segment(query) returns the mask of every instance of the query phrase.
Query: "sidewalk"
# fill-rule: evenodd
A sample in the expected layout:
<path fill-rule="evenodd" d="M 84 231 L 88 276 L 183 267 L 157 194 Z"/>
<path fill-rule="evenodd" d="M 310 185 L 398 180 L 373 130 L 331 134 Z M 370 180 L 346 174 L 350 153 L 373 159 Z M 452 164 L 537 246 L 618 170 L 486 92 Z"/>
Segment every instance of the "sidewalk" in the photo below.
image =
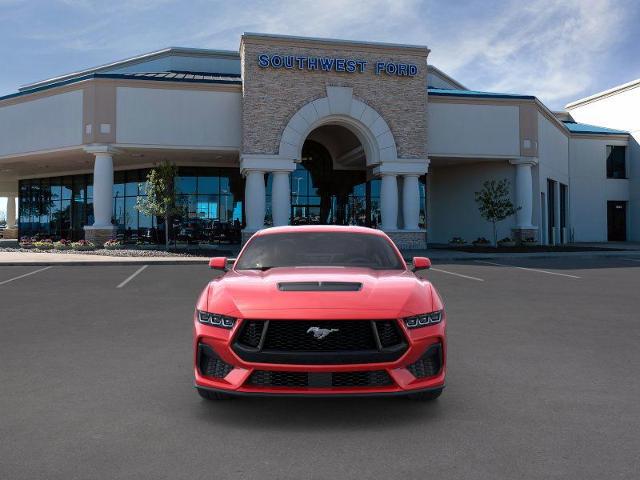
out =
<path fill-rule="evenodd" d="M 210 257 L 180 256 L 154 257 L 146 257 L 106 256 L 91 254 L 70 254 L 48 253 L 22 252 L 0 252 L 0 266 L 26 266 L 59 265 L 132 265 L 141 264 L 170 265 L 207 263 Z"/>

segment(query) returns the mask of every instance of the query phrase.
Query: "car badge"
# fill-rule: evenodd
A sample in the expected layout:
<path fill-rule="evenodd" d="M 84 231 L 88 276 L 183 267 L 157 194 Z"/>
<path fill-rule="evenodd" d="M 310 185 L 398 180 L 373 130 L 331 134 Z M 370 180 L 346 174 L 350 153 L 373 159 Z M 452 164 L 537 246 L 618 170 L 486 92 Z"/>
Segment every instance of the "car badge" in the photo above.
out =
<path fill-rule="evenodd" d="M 321 340 L 328 336 L 330 334 L 334 332 L 338 332 L 340 330 L 338 329 L 330 329 L 322 328 L 314 326 L 309 328 L 306 333 L 312 333 L 315 339 Z"/>

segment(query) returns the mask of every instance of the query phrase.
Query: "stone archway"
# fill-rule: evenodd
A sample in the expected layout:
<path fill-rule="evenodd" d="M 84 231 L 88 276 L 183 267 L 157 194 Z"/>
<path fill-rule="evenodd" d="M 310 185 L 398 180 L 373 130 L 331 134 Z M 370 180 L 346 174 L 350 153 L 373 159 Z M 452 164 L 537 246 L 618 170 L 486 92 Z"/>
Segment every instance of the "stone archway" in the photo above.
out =
<path fill-rule="evenodd" d="M 307 103 L 293 115 L 284 129 L 282 134 L 278 153 L 280 157 L 296 161 L 300 160 L 304 142 L 310 133 L 317 128 L 324 125 L 339 125 L 348 129 L 358 138 L 364 149 L 367 166 L 378 165 L 387 162 L 397 161 L 397 151 L 395 139 L 387 123 L 381 115 L 365 103 L 353 97 L 352 88 L 346 87 L 326 86 L 327 96 Z"/>

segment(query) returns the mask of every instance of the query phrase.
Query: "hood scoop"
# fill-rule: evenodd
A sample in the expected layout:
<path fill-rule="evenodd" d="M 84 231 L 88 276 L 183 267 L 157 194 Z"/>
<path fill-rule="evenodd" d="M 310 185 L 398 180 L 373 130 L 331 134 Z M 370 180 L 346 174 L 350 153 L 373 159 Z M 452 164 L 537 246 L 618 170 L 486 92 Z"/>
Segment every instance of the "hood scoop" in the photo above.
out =
<path fill-rule="evenodd" d="M 307 292 L 311 291 L 318 292 L 331 292 L 342 291 L 346 292 L 359 291 L 362 287 L 362 283 L 356 282 L 346 282 L 324 281 L 322 282 L 284 282 L 278 283 L 278 289 L 281 291 L 290 291 Z"/>

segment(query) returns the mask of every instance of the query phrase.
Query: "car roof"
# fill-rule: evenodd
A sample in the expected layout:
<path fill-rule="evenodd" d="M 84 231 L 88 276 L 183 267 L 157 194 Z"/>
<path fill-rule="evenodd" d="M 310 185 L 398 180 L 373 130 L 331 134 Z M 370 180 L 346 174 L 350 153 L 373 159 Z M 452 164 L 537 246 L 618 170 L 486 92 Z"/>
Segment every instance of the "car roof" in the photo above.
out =
<path fill-rule="evenodd" d="M 267 228 L 259 231 L 255 234 L 260 236 L 274 234 L 312 232 L 332 232 L 347 233 L 370 234 L 381 236 L 387 236 L 380 230 L 358 226 L 323 225 L 302 225 L 298 226 L 284 226 Z"/>

